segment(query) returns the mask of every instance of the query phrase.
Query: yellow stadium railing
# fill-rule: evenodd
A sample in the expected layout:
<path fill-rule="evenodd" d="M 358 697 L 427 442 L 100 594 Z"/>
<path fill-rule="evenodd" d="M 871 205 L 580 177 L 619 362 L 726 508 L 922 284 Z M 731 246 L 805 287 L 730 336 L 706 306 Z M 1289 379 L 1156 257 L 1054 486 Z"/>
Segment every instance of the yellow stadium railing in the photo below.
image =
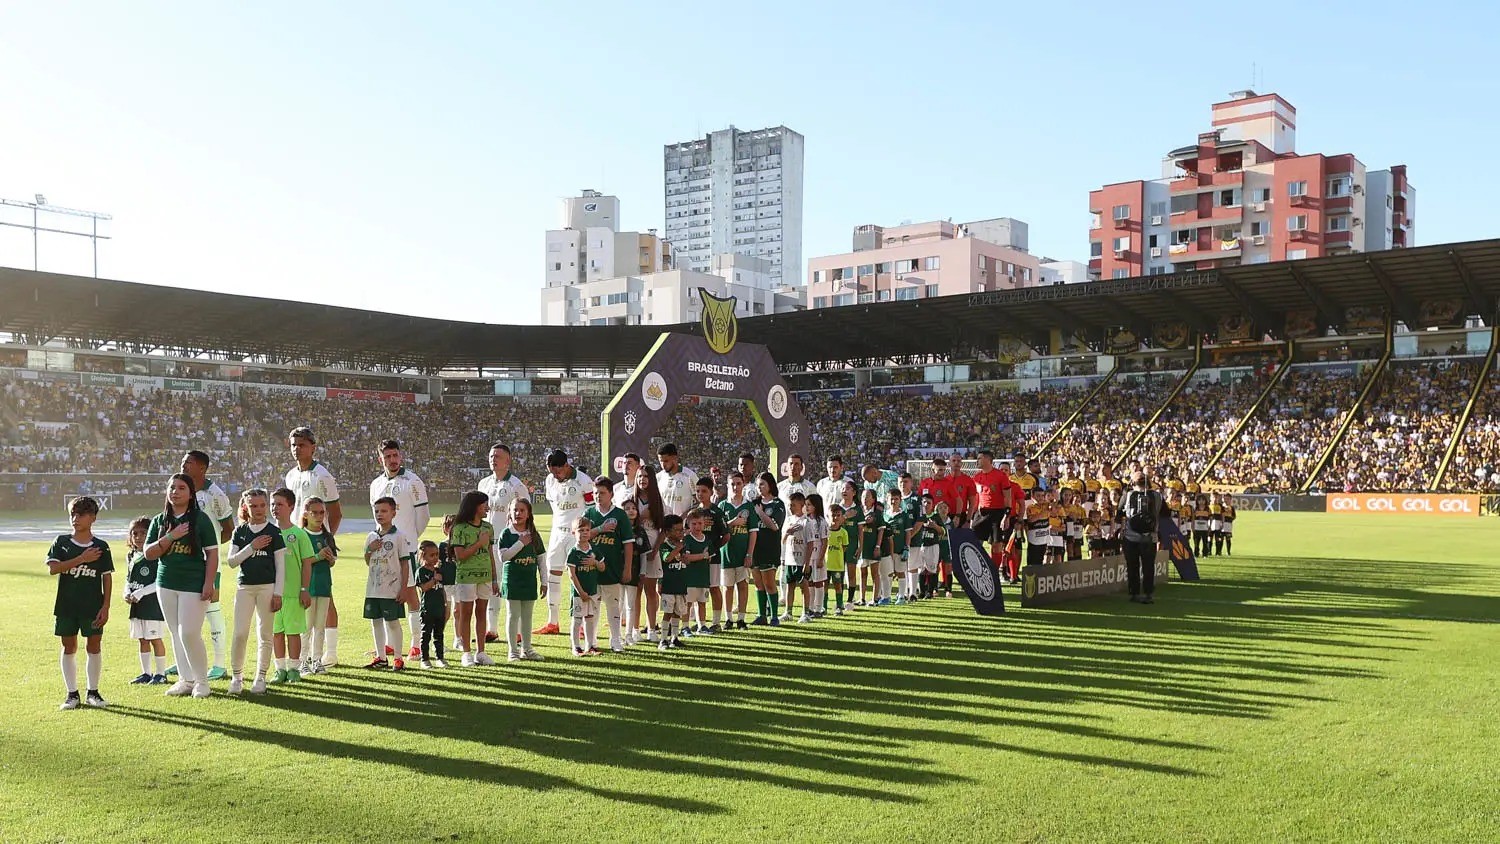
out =
<path fill-rule="evenodd" d="M 1111 465 L 1111 473 L 1115 472 L 1122 465 L 1169 405 L 1182 391 L 1199 369 L 1202 361 L 1202 335 L 1198 334 L 1194 349 L 1194 358 L 1191 366 L 1177 382 L 1170 393 L 1137 432 L 1123 450 L 1121 454 Z"/>
<path fill-rule="evenodd" d="M 1074 424 L 1084 410 L 1102 391 L 1113 379 L 1120 368 L 1120 358 L 1116 357 L 1113 367 L 1089 393 L 1074 411 L 1055 427 L 1052 433 L 1037 450 L 1034 456 L 1038 456 L 1046 454 L 1055 441 Z"/>
<path fill-rule="evenodd" d="M 1388 313 L 1385 325 L 1385 343 L 1382 355 L 1376 364 L 1355 402 L 1345 414 L 1338 428 L 1298 490 L 1302 494 L 1306 494 L 1323 473 L 1345 437 L 1354 420 L 1359 409 L 1363 407 L 1389 363 L 1393 353 L 1394 331 L 1394 319 Z"/>
<path fill-rule="evenodd" d="M 1239 436 L 1254 415 L 1290 371 L 1295 349 L 1293 340 L 1287 339 L 1285 355 L 1280 367 L 1249 409 L 1242 415 L 1235 427 L 1220 445 L 1198 476 L 1196 482 L 1201 485 L 1229 447 Z"/>
<path fill-rule="evenodd" d="M 1428 487 L 1429 491 L 1437 491 L 1451 464 L 1476 405 L 1486 386 L 1488 378 L 1494 367 L 1497 353 L 1497 345 L 1500 345 L 1500 326 L 1492 326 L 1492 334 L 1488 353 L 1466 404 L 1456 425 L 1436 474 Z"/>

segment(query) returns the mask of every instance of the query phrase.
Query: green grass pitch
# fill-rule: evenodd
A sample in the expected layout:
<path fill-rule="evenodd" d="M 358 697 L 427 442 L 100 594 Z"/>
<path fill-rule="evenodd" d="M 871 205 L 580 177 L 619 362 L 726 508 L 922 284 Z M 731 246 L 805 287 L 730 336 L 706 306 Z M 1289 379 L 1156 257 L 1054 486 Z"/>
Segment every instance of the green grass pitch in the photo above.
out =
<path fill-rule="evenodd" d="M 981 620 L 962 599 L 863 611 L 844 619 L 697 639 L 675 653 L 635 648 L 622 657 L 571 659 L 561 636 L 543 638 L 544 663 L 375 675 L 355 667 L 370 647 L 367 623 L 358 619 L 363 573 L 357 560 L 336 568 L 344 664 L 327 675 L 250 698 L 179 699 L 124 682 L 139 671 L 122 602 L 115 602 L 104 645 L 106 710 L 55 711 L 63 695 L 50 613 L 54 587 L 43 566 L 44 542 L 0 543 L 0 585 L 9 605 L 0 618 L 4 713 L 0 729 L 0 841 L 589 841 L 609 836 L 638 841 L 1486 841 L 1500 828 L 1500 521 L 1247 513 L 1241 518 L 1235 557 L 1202 560 L 1204 583 L 1167 585 L 1149 608 L 1111 598 Z"/>

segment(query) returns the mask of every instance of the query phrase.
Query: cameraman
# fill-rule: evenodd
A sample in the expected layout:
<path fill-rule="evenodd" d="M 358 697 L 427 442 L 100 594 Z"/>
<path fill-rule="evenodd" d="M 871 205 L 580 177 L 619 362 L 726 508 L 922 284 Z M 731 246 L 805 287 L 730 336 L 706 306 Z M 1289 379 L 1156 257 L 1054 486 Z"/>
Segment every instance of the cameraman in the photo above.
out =
<path fill-rule="evenodd" d="M 1156 552 L 1161 547 L 1157 535 L 1159 519 L 1163 510 L 1163 499 L 1158 491 L 1151 489 L 1145 471 L 1137 470 L 1132 473 L 1130 487 L 1126 490 L 1117 515 L 1124 520 L 1123 549 L 1127 567 L 1128 586 L 1131 601 L 1148 604 L 1153 603 Z"/>

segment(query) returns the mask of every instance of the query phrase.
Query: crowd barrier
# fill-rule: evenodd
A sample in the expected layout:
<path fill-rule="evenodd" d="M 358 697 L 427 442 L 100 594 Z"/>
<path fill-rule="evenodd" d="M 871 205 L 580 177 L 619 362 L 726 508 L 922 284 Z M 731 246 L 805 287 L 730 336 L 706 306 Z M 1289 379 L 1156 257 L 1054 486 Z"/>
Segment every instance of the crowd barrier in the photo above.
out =
<path fill-rule="evenodd" d="M 1127 569 L 1123 555 L 1107 555 L 1099 558 L 1074 560 L 1061 563 L 1025 566 L 1021 570 L 1021 607 L 1042 607 L 1075 600 L 1085 597 L 1126 592 L 1128 586 Z M 1169 581 L 1171 565 L 1170 555 L 1159 551 L 1155 565 L 1155 585 L 1159 588 Z"/>

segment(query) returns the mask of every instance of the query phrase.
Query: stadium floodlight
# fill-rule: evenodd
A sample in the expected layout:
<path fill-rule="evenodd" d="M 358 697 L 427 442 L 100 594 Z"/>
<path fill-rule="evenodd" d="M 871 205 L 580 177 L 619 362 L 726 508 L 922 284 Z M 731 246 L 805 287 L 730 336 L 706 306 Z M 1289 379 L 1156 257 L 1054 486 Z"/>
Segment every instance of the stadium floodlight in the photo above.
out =
<path fill-rule="evenodd" d="M 112 215 L 102 213 L 48 205 L 45 195 L 36 193 L 32 202 L 0 198 L 0 205 L 31 210 L 32 218 L 30 225 L 5 221 L 0 221 L 0 226 L 28 229 L 33 233 L 33 271 L 39 270 L 39 251 L 38 234 L 42 232 L 90 238 L 93 252 L 94 277 L 98 278 L 98 241 L 112 238 L 98 233 L 98 221 L 112 221 Z M 79 231 L 62 228 L 41 227 L 38 216 L 41 212 L 90 219 L 90 231 Z"/>

